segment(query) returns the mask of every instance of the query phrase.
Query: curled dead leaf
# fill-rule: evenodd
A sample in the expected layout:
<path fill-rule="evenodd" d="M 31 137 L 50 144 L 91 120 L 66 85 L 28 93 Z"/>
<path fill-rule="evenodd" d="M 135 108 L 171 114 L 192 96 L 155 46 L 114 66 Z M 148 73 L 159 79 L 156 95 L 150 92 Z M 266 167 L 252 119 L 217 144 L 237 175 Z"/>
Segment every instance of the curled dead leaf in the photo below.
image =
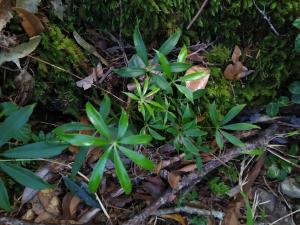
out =
<path fill-rule="evenodd" d="M 241 51 L 241 49 L 236 45 L 233 52 L 232 57 L 232 61 L 234 64 L 240 61 L 239 60 L 239 59 L 242 54 Z"/>
<path fill-rule="evenodd" d="M 15 10 L 22 19 L 22 21 L 21 22 L 24 29 L 30 38 L 31 37 L 36 36 L 43 32 L 45 29 L 41 22 L 39 18 L 32 13 L 22 8 L 16 7 L 14 7 L 13 10 Z"/>
<path fill-rule="evenodd" d="M 181 177 L 179 173 L 175 171 L 173 171 L 169 173 L 168 176 L 168 182 L 173 189 L 176 188 L 177 185 L 180 181 Z"/>
<path fill-rule="evenodd" d="M 206 67 L 198 66 L 194 66 L 192 67 L 186 71 L 185 76 L 189 75 L 190 74 L 198 72 L 202 72 L 206 74 L 208 74 L 207 75 L 195 80 L 186 81 L 186 87 L 193 91 L 197 91 L 198 90 L 203 89 L 206 87 L 210 74 L 210 69 Z"/>
<path fill-rule="evenodd" d="M 168 214 L 166 215 L 161 215 L 160 217 L 167 219 L 171 219 L 176 221 L 180 224 L 182 225 L 186 225 L 185 218 L 179 214 Z"/>
<path fill-rule="evenodd" d="M 77 87 L 81 87 L 85 90 L 86 90 L 92 87 L 92 86 L 103 73 L 103 69 L 101 63 L 99 62 L 96 67 L 92 69 L 92 71 L 89 76 L 88 76 L 81 80 L 76 82 Z"/>
<path fill-rule="evenodd" d="M 233 80 L 237 80 L 241 78 L 240 76 L 243 70 L 243 64 L 239 61 L 234 64 L 229 64 L 226 68 L 224 72 L 224 75 L 226 79 Z"/>

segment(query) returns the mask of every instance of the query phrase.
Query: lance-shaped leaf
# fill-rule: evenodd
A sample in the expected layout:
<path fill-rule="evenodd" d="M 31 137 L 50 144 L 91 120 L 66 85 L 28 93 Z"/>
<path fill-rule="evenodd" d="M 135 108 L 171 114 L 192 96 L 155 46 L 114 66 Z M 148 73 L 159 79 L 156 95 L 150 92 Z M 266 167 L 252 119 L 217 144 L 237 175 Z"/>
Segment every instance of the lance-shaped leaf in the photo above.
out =
<path fill-rule="evenodd" d="M 129 194 L 132 190 L 132 185 L 130 179 L 122 161 L 118 153 L 118 151 L 114 150 L 114 160 L 115 168 L 117 176 L 122 188 L 123 188 L 126 194 Z"/>
<path fill-rule="evenodd" d="M 53 186 L 49 184 L 29 170 L 15 165 L 10 163 L 4 162 L 0 162 L 0 169 L 15 180 L 17 182 L 27 187 L 29 187 L 33 189 L 43 189 L 50 188 Z"/>
<path fill-rule="evenodd" d="M 244 104 L 240 105 L 237 105 L 235 106 L 231 109 L 230 110 L 224 117 L 221 123 L 221 125 L 227 124 L 229 122 L 235 117 L 243 110 L 246 105 Z"/>
<path fill-rule="evenodd" d="M 134 43 L 136 50 L 137 54 L 143 61 L 147 66 L 148 63 L 147 50 L 144 43 L 142 36 L 139 29 L 139 25 L 136 25 L 133 37 L 134 41 Z"/>
<path fill-rule="evenodd" d="M 10 211 L 11 209 L 10 203 L 9 201 L 9 197 L 7 191 L 7 190 L 4 183 L 0 177 L 0 208 L 6 210 L 6 211 Z"/>
<path fill-rule="evenodd" d="M 118 69 L 113 69 L 113 73 L 114 72 L 123 77 L 137 77 L 145 74 L 146 72 L 146 70 L 142 68 L 122 68 Z"/>
<path fill-rule="evenodd" d="M 141 144 L 145 144 L 149 143 L 152 139 L 153 138 L 149 135 L 145 135 L 139 134 L 141 135 L 133 135 L 125 137 L 122 138 L 119 142 L 119 143 L 124 144 L 134 145 Z"/>
<path fill-rule="evenodd" d="M 122 107 L 122 111 L 121 116 L 119 120 L 118 130 L 118 134 L 117 137 L 120 138 L 126 133 L 128 126 L 128 116 L 125 110 Z"/>
<path fill-rule="evenodd" d="M 76 146 L 85 146 L 87 147 L 92 146 L 97 147 L 101 147 L 109 143 L 105 140 L 99 137 L 94 137 L 89 135 L 79 134 L 71 134 L 59 133 L 58 136 L 61 140 L 69 143 Z"/>

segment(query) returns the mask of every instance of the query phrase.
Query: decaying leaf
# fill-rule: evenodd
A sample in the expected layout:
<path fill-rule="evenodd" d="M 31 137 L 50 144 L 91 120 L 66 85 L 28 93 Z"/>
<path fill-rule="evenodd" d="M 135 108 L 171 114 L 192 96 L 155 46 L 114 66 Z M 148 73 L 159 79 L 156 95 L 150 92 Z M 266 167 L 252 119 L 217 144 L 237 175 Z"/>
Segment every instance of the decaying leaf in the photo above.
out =
<path fill-rule="evenodd" d="M 22 8 L 14 7 L 13 9 L 15 10 L 22 19 L 22 21 L 21 22 L 24 29 L 30 38 L 31 37 L 36 36 L 43 32 L 45 30 L 39 18 L 34 15 L 34 14 Z"/>
<path fill-rule="evenodd" d="M 34 88 L 35 84 L 35 81 L 33 77 L 28 71 L 24 70 L 22 70 L 20 74 L 15 78 L 14 82 L 18 91 L 16 102 L 20 105 L 25 105 L 30 100 L 33 95 Z"/>
<path fill-rule="evenodd" d="M 63 21 L 64 12 L 65 10 L 65 6 L 63 5 L 61 0 L 52 0 L 51 2 L 52 8 L 53 6 L 53 11 L 54 15 L 58 17 L 59 19 Z"/>
<path fill-rule="evenodd" d="M 11 1 L 9 0 L 0 0 L 0 32 L 3 29 L 13 16 L 11 10 Z"/>
<path fill-rule="evenodd" d="M 43 189 L 45 190 L 41 190 L 38 194 L 38 198 L 40 201 L 40 202 L 46 211 L 51 214 L 56 216 L 60 215 L 60 209 L 59 211 L 60 205 L 60 201 L 58 197 L 55 195 L 57 195 L 54 189 Z"/>
<path fill-rule="evenodd" d="M 67 193 L 64 197 L 62 203 L 62 207 L 63 215 L 65 219 L 70 219 L 75 217 L 77 210 L 78 207 L 81 202 L 81 199 L 74 195 L 70 193 Z"/>
<path fill-rule="evenodd" d="M 160 217 L 167 219 L 171 219 L 176 221 L 180 224 L 182 225 L 186 225 L 186 223 L 184 217 L 179 214 L 169 214 L 165 215 L 161 215 Z"/>
<path fill-rule="evenodd" d="M 241 51 L 241 49 L 236 45 L 235 47 L 231 58 L 233 63 L 228 65 L 225 70 L 224 73 L 224 77 L 229 80 L 238 80 L 242 78 L 247 76 L 253 72 L 253 70 L 248 70 L 248 68 L 243 65 L 239 60 L 242 54 Z"/>
<path fill-rule="evenodd" d="M 11 61 L 25 57 L 35 50 L 40 42 L 41 38 L 40 36 L 37 36 L 30 39 L 29 42 L 23 43 L 7 51 L 1 51 L 0 54 L 0 65 L 1 65 L 5 62 Z"/>
<path fill-rule="evenodd" d="M 16 7 L 17 7 L 25 9 L 29 12 L 33 13 L 37 13 L 38 11 L 38 7 L 41 1 L 42 0 L 16 0 Z"/>
<path fill-rule="evenodd" d="M 243 64 L 239 61 L 234 64 L 229 64 L 226 68 L 224 72 L 224 75 L 226 79 L 232 80 L 236 80 L 240 79 L 240 74 L 242 73 L 243 69 Z"/>
<path fill-rule="evenodd" d="M 203 89 L 206 87 L 210 74 L 210 69 L 205 67 L 199 66 L 194 66 L 192 67 L 186 71 L 185 76 L 196 72 L 202 72 L 206 74 L 208 74 L 207 75 L 200 78 L 196 80 L 186 81 L 186 87 L 192 90 L 192 91 L 196 91 L 202 89 Z"/>
<path fill-rule="evenodd" d="M 173 171 L 169 173 L 168 176 L 168 182 L 173 189 L 176 187 L 179 182 L 181 178 L 181 176 L 179 175 L 180 174 L 174 171 Z"/>
<path fill-rule="evenodd" d="M 91 74 L 83 79 L 79 81 L 76 82 L 77 87 L 81 87 L 85 90 L 86 90 L 92 87 L 92 86 L 103 73 L 103 69 L 101 63 L 98 63 L 96 67 L 97 68 L 93 68 Z"/>
<path fill-rule="evenodd" d="M 240 57 L 242 54 L 240 48 L 236 45 L 233 52 L 232 57 L 232 61 L 234 64 L 238 62 Z"/>
<path fill-rule="evenodd" d="M 77 43 L 84 49 L 95 56 L 100 59 L 100 60 L 104 65 L 108 66 L 108 64 L 106 60 L 97 52 L 96 48 L 83 39 L 75 30 L 73 33 L 73 35 Z"/>

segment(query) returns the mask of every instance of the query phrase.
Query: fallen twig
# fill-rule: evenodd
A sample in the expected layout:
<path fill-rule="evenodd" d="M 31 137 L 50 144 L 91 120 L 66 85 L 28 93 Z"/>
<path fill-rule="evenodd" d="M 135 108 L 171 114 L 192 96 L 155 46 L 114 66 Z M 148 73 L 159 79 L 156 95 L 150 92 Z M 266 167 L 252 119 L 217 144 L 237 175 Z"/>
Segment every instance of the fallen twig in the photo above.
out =
<path fill-rule="evenodd" d="M 195 21 L 200 15 L 207 4 L 208 2 L 208 0 L 205 0 L 202 4 L 200 8 L 189 24 L 186 29 L 189 30 L 192 25 Z"/>
<path fill-rule="evenodd" d="M 138 225 L 143 224 L 148 217 L 152 215 L 156 215 L 157 210 L 163 205 L 174 200 L 175 195 L 187 188 L 192 187 L 198 183 L 209 173 L 224 164 L 220 162 L 227 162 L 241 155 L 241 151 L 247 150 L 251 150 L 259 148 L 263 148 L 266 147 L 273 137 L 273 132 L 278 129 L 278 125 L 273 125 L 267 129 L 259 135 L 259 137 L 252 140 L 247 143 L 245 147 L 241 148 L 234 147 L 226 154 L 220 156 L 218 160 L 212 160 L 204 165 L 202 171 L 195 171 L 182 178 L 182 180 L 177 185 L 174 189 L 169 188 L 164 194 L 149 206 L 142 211 L 142 212 L 126 222 L 122 225 Z"/>
<path fill-rule="evenodd" d="M 194 214 L 200 216 L 212 216 L 220 220 L 223 220 L 224 216 L 224 213 L 220 211 L 210 210 L 201 209 L 193 207 L 188 206 L 184 206 L 184 207 L 173 208 L 165 209 L 158 210 L 156 213 L 157 216 L 169 214 L 178 213 L 183 213 Z"/>
<path fill-rule="evenodd" d="M 265 9 L 263 10 L 260 9 L 257 5 L 255 1 L 256 0 L 253 0 L 253 3 L 256 8 L 258 11 L 263 17 L 267 22 L 272 31 L 278 36 L 280 36 L 280 35 L 271 22 L 271 18 L 266 15 Z"/>

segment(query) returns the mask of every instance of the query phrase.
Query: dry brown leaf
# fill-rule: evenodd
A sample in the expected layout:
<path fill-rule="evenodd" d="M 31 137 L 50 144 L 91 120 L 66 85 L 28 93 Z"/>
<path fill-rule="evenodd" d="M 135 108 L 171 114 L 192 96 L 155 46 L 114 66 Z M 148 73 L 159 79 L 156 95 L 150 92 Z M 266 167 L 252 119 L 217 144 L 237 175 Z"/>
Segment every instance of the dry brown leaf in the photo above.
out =
<path fill-rule="evenodd" d="M 64 197 L 62 203 L 62 207 L 63 215 L 65 219 L 71 219 L 75 217 L 78 207 L 81 202 L 81 199 L 74 195 L 70 193 L 67 193 Z"/>
<path fill-rule="evenodd" d="M 203 89 L 206 87 L 210 74 L 210 69 L 205 67 L 199 66 L 194 66 L 192 67 L 186 71 L 185 76 L 196 72 L 202 72 L 206 74 L 208 74 L 207 75 L 200 78 L 200 79 L 189 81 L 186 82 L 186 87 L 194 91 L 198 90 Z"/>
<path fill-rule="evenodd" d="M 22 19 L 22 21 L 21 22 L 24 29 L 30 38 L 31 37 L 36 36 L 43 32 L 45 29 L 41 22 L 39 18 L 30 12 L 22 8 L 16 7 L 12 8 L 15 10 Z"/>
<path fill-rule="evenodd" d="M 198 169 L 197 168 L 196 164 L 192 164 L 188 165 L 184 167 L 177 170 L 175 171 L 180 172 L 190 172 L 196 170 L 194 169 Z"/>
<path fill-rule="evenodd" d="M 232 61 L 234 64 L 240 61 L 239 60 L 239 59 L 242 54 L 240 48 L 236 45 L 233 52 L 232 57 Z"/>
<path fill-rule="evenodd" d="M 38 197 L 42 205 L 46 211 L 53 215 L 58 216 L 60 215 L 60 209 L 59 211 L 60 205 L 60 201 L 58 197 L 56 195 L 55 190 L 51 189 L 43 189 L 45 190 L 41 190 L 38 194 Z"/>
<path fill-rule="evenodd" d="M 92 87 L 92 86 L 97 80 L 102 74 L 103 76 L 103 69 L 101 63 L 99 62 L 95 68 L 92 68 L 90 75 L 81 80 L 76 82 L 77 87 L 81 87 L 85 90 L 86 90 Z"/>
<path fill-rule="evenodd" d="M 171 219 L 176 221 L 182 225 L 186 225 L 186 222 L 184 217 L 179 214 L 168 214 L 166 215 L 161 215 L 160 217 L 167 219 Z"/>
<path fill-rule="evenodd" d="M 11 10 L 11 1 L 9 0 L 0 0 L 0 32 L 3 29 L 13 16 Z"/>
<path fill-rule="evenodd" d="M 237 80 L 241 78 L 240 76 L 243 70 L 243 65 L 242 63 L 238 61 L 237 63 L 233 64 L 229 64 L 226 68 L 224 72 L 224 75 L 226 79 L 233 80 Z"/>
<path fill-rule="evenodd" d="M 180 174 L 175 171 L 173 171 L 169 173 L 168 176 L 168 182 L 173 189 L 176 188 L 176 187 L 179 182 L 181 178 Z"/>
<path fill-rule="evenodd" d="M 32 209 L 28 209 L 30 210 L 27 210 L 25 214 L 22 216 L 22 220 L 31 221 L 36 217 L 36 215 Z"/>
<path fill-rule="evenodd" d="M 205 63 L 204 57 L 196 53 L 197 54 L 191 54 L 187 56 L 187 59 L 193 62 L 201 63 Z"/>

